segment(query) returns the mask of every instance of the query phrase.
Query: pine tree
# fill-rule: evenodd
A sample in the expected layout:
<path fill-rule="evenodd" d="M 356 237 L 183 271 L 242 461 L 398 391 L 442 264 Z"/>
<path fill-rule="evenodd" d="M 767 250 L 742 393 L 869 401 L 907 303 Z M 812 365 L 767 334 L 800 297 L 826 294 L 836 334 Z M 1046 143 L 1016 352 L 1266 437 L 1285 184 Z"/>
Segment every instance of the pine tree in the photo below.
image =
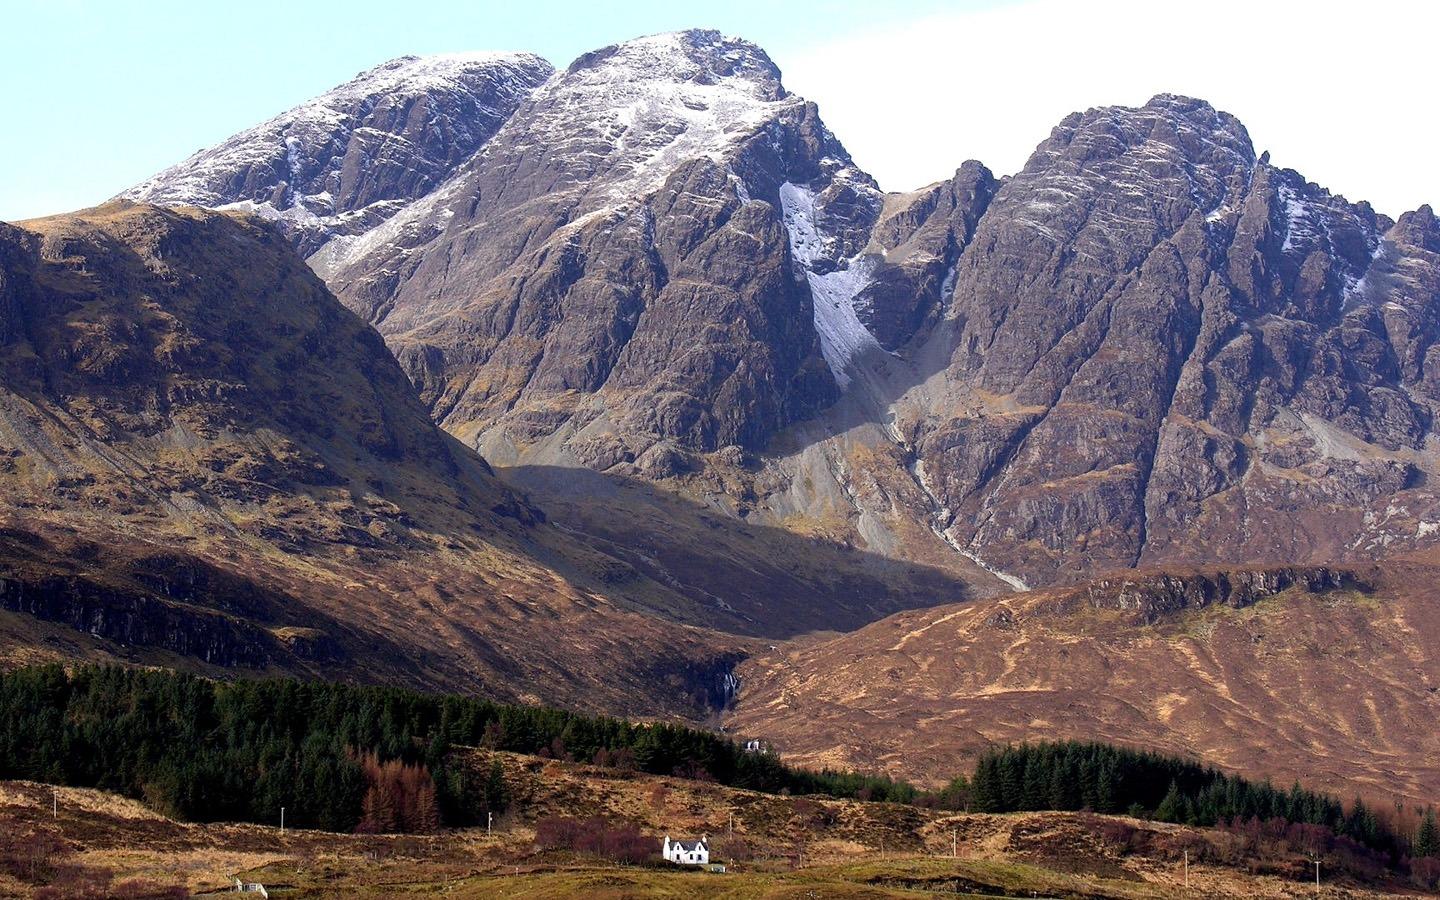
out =
<path fill-rule="evenodd" d="M 500 760 L 496 759 L 492 762 L 484 788 L 484 803 L 487 811 L 498 814 L 504 812 L 509 806 L 509 794 L 506 783 L 504 768 Z"/>
<path fill-rule="evenodd" d="M 1185 803 L 1177 782 L 1172 781 L 1168 790 L 1155 812 L 1155 819 L 1166 822 L 1178 823 L 1184 820 L 1185 808 Z"/>
<path fill-rule="evenodd" d="M 1003 795 L 1000 790 L 998 760 L 994 753 L 987 753 L 978 760 L 972 783 L 972 802 L 977 811 L 990 813 L 1003 811 Z"/>
<path fill-rule="evenodd" d="M 1117 787 L 1116 768 L 1112 761 L 1108 760 L 1101 765 L 1097 780 L 1096 791 L 1095 810 L 1104 813 L 1110 813 L 1117 810 Z"/>
<path fill-rule="evenodd" d="M 1031 754 L 1025 764 L 1021 808 L 1027 810 L 1040 810 L 1050 808 L 1049 797 L 1049 757 Z"/>
<path fill-rule="evenodd" d="M 1023 801 L 1023 759 L 1020 751 L 1009 748 L 1000 757 L 1000 781 L 1001 811 L 1009 812 L 1019 809 Z"/>
<path fill-rule="evenodd" d="M 1440 825 L 1438 825 L 1435 811 L 1433 807 L 1427 809 L 1417 831 L 1412 850 L 1412 854 L 1415 858 L 1434 857 L 1440 857 Z"/>

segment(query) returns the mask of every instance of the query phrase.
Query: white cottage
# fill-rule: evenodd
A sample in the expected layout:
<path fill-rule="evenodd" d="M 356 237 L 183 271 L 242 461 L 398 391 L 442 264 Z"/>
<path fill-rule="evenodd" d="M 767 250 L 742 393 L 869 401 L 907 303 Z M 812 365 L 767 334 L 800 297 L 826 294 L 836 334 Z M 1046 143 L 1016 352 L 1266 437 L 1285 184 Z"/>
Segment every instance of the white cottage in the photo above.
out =
<path fill-rule="evenodd" d="M 662 854 L 666 860 L 683 865 L 696 865 L 703 866 L 708 864 L 710 854 L 707 836 L 698 841 L 689 842 L 685 841 L 673 841 L 666 834 L 662 848 Z"/>

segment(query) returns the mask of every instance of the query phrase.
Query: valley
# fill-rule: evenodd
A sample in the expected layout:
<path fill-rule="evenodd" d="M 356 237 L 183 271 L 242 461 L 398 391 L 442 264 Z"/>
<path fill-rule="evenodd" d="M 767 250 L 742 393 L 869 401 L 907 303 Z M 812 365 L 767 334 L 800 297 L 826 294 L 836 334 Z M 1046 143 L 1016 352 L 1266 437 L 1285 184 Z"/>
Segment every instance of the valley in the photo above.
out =
<path fill-rule="evenodd" d="M 399 57 L 177 163 L 90 209 L 0 225 L 0 667 L 113 662 L 229 680 L 268 677 L 398 687 L 671 725 L 759 743 L 789 764 L 886 775 L 938 790 L 995 748 L 1043 740 L 1099 741 L 1213 765 L 1228 774 L 1326 792 L 1409 820 L 1440 797 L 1440 493 L 1440 220 L 1427 204 L 1393 218 L 1274 164 L 1235 115 L 1172 92 L 1065 115 L 1012 175 L 956 153 L 954 175 L 910 191 L 884 191 L 760 46 L 708 29 L 642 36 L 587 52 L 562 68 L 528 51 Z M 463 896 L 888 896 L 951 892 L 1123 897 L 1175 896 L 1175 856 L 1197 849 L 1197 891 L 1291 897 L 1306 872 L 1298 844 L 1255 854 L 1229 823 L 1066 812 L 985 813 L 768 794 L 563 760 L 495 754 L 526 800 L 496 837 L 465 826 L 410 839 L 179 822 L 117 798 L 66 788 L 84 816 L 35 818 L 39 784 L 0 786 L 0 816 L 53 836 L 58 855 L 150 880 L 178 853 L 186 891 L 216 891 L 236 874 L 284 884 L 295 897 L 448 891 Z M 723 878 L 623 866 L 540 844 L 540 820 L 563 811 L 630 823 L 650 839 L 670 828 L 717 831 L 739 809 L 751 854 Z M 1377 878 L 1346 883 L 1347 897 L 1412 888 Z M 965 835 L 966 852 L 943 860 L 946 833 Z"/>

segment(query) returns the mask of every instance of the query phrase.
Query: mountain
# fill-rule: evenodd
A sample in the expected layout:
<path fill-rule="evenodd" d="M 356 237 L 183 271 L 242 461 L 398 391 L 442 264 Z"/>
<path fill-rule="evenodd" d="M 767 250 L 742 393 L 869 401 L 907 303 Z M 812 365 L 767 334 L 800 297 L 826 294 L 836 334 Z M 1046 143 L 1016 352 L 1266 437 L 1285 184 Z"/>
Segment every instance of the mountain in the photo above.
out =
<path fill-rule="evenodd" d="M 240 214 L 159 208 L 119 201 L 94 210 L 0 227 L 0 646 L 3 659 L 116 657 L 220 671 L 234 668 L 470 690 L 627 715 L 707 717 L 728 698 L 732 664 L 770 639 L 811 631 L 816 617 L 852 629 L 898 609 L 964 599 L 968 586 L 947 573 L 733 520 L 687 503 L 655 496 L 642 484 L 568 482 L 566 502 L 584 498 L 610 514 L 592 522 L 584 504 L 559 524 L 496 475 L 483 458 L 435 426 L 378 334 L 339 304 L 271 222 Z M 552 491 L 561 479 L 539 472 Z"/>
<path fill-rule="evenodd" d="M 881 192 L 759 47 L 709 30 L 640 38 L 586 54 L 529 91 L 492 134 L 375 226 L 326 233 L 306 259 L 342 303 L 381 334 L 431 421 L 496 465 L 494 489 L 523 490 L 549 517 L 533 534 L 558 535 L 618 566 L 590 583 L 596 594 L 662 622 L 707 626 L 721 674 L 760 639 L 804 638 L 744 665 L 736 724 L 818 762 L 827 741 L 860 762 L 950 765 L 971 746 L 926 720 L 974 727 L 974 746 L 1054 726 L 1074 735 L 1140 739 L 1179 751 L 1201 741 L 1223 765 L 1290 778 L 1341 759 L 1329 783 L 1372 790 L 1377 753 L 1398 761 L 1400 793 L 1433 791 L 1429 744 L 1388 732 L 1387 704 L 1409 723 L 1429 714 L 1427 636 L 1423 571 L 1396 556 L 1428 552 L 1440 536 L 1436 439 L 1440 224 L 1428 205 L 1393 220 L 1272 164 L 1237 119 L 1200 100 L 1162 93 L 1140 106 L 1103 106 L 1065 117 L 1016 174 L 999 178 L 978 161 L 963 162 L 951 178 L 904 193 Z M 1130 578 L 1197 596 L 1152 620 L 1129 617 Z M 1276 572 L 1294 584 L 1278 596 L 1213 607 L 1232 578 L 1269 580 Z M 897 628 L 945 637 L 915 665 L 892 665 Z M 1012 685 L 1078 655 L 1084 658 L 1031 695 Z M 1288 711 L 1314 707 L 1326 722 L 1313 732 Z M 1273 613 L 1286 631 L 1283 641 L 1250 620 Z M 969 674 L 938 664 L 953 656 L 975 661 Z M 1014 615 L 1024 629 L 981 626 Z"/>
<path fill-rule="evenodd" d="M 578 461 L 598 469 L 664 449 L 665 441 L 710 452 L 729 445 L 760 448 L 780 426 L 816 412 L 837 395 L 814 330 L 810 294 L 792 275 L 779 191 L 790 181 L 814 182 L 820 209 L 878 204 L 878 194 L 819 121 L 814 106 L 785 92 L 774 64 L 756 46 L 707 31 L 642 38 L 585 55 L 534 93 L 489 144 L 428 199 L 391 220 L 384 229 L 315 260 L 343 301 L 380 328 L 442 426 L 493 453 L 539 462 Z M 529 447 L 546 440 L 547 452 Z"/>
<path fill-rule="evenodd" d="M 94 210 L 0 228 L 0 489 L 0 616 L 10 659 L 107 655 L 219 671 L 232 668 L 475 689 L 511 698 L 549 698 L 592 709 L 701 716 L 745 642 L 641 614 L 638 605 L 681 606 L 688 600 L 545 523 L 541 512 L 498 480 L 483 459 L 434 426 L 377 334 L 339 304 L 275 229 L 254 219 L 193 209 L 166 210 L 120 202 Z"/>
<path fill-rule="evenodd" d="M 1437 221 L 1427 206 L 1394 222 L 1268 163 L 1237 120 L 1198 100 L 1162 94 L 1141 107 L 1102 107 L 1066 118 L 1015 176 L 999 179 L 973 161 L 946 181 L 906 194 L 882 194 L 757 46 L 710 31 L 693 31 L 638 39 L 587 54 L 531 92 L 491 137 L 432 190 L 368 232 L 334 237 L 309 259 L 345 303 L 380 329 L 437 423 L 502 466 L 583 467 L 645 482 L 745 521 L 817 536 L 887 556 L 944 568 L 980 594 L 1141 564 L 1361 559 L 1434 539 L 1433 432 Z"/>
<path fill-rule="evenodd" d="M 963 403 L 969 415 L 919 419 L 910 433 L 942 507 L 953 511 L 950 535 L 1028 581 L 1046 583 L 1071 572 L 1176 561 L 1338 559 L 1415 536 L 1435 497 L 1425 490 L 1436 396 L 1426 357 L 1435 333 L 1435 219 L 1427 207 L 1395 223 L 1255 158 L 1243 126 L 1200 101 L 1162 95 L 1139 109 L 1109 108 L 1068 117 L 997 193 L 960 261 L 947 317 L 945 390 L 921 402 Z M 1381 521 L 1393 504 L 1410 508 L 1405 521 Z"/>
<path fill-rule="evenodd" d="M 305 256 L 314 252 L 334 237 L 359 235 L 379 225 L 408 203 L 426 195 L 494 135 L 525 97 L 554 71 L 549 63 L 531 53 L 480 53 L 398 58 L 362 73 L 344 85 L 198 153 L 122 194 L 125 199 L 167 205 L 192 205 L 248 211 L 277 221 Z"/>
<path fill-rule="evenodd" d="M 741 665 L 739 703 L 725 721 L 734 734 L 767 740 L 792 763 L 931 774 L 936 783 L 970 767 L 978 754 L 997 743 L 1074 738 L 1104 741 L 1202 759 L 1234 772 L 1384 802 L 1394 798 L 1427 803 L 1440 789 L 1440 740 L 1431 724 L 1440 712 L 1440 666 L 1430 650 L 1440 634 L 1433 558 L 1351 568 L 1293 567 L 1125 572 L 1072 586 L 898 614 L 857 631 L 824 641 L 779 648 Z"/>

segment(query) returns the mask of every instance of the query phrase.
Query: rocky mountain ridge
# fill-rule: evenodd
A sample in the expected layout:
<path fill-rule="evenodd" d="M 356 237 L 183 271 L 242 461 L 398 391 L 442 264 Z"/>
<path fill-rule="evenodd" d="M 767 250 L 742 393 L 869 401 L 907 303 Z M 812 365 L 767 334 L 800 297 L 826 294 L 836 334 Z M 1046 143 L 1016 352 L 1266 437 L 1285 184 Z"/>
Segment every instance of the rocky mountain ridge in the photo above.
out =
<path fill-rule="evenodd" d="M 1436 224 L 1428 206 L 1393 222 L 1269 164 L 1237 120 L 1198 100 L 1162 94 L 1142 107 L 1103 107 L 1067 117 L 1014 177 L 999 179 L 973 161 L 948 180 L 908 194 L 882 194 L 757 46 L 713 32 L 693 31 L 638 39 L 587 54 L 540 85 L 443 183 L 366 234 L 336 237 L 310 260 L 343 300 L 381 330 L 439 424 L 501 465 L 580 466 L 644 480 L 755 522 L 826 536 L 879 554 L 944 565 L 979 586 L 1043 584 L 1089 571 L 1171 561 L 1360 558 L 1426 541 L 1435 530 L 1432 359 L 1437 291 Z"/>
<path fill-rule="evenodd" d="M 808 291 L 791 274 L 778 192 L 787 181 L 810 183 L 842 204 L 878 195 L 816 118 L 813 106 L 784 92 L 774 65 L 756 46 L 709 31 L 642 39 L 585 55 L 535 93 L 493 140 L 438 192 L 374 237 L 319 266 L 343 300 L 377 323 L 443 425 L 498 459 L 519 455 L 536 462 L 579 461 L 597 468 L 644 452 L 660 438 L 708 451 L 729 445 L 759 448 L 779 426 L 816 411 L 836 396 L 814 336 Z M 857 230 L 830 249 L 864 241 Z"/>
<path fill-rule="evenodd" d="M 488 140 L 530 92 L 553 73 L 553 66 L 534 54 L 480 52 L 395 59 L 360 74 L 331 91 L 196 154 L 122 194 L 121 198 L 164 205 L 190 205 L 246 211 L 276 221 L 303 253 L 309 257 L 335 237 L 357 235 L 378 226 L 409 203 L 423 197 Z"/>

